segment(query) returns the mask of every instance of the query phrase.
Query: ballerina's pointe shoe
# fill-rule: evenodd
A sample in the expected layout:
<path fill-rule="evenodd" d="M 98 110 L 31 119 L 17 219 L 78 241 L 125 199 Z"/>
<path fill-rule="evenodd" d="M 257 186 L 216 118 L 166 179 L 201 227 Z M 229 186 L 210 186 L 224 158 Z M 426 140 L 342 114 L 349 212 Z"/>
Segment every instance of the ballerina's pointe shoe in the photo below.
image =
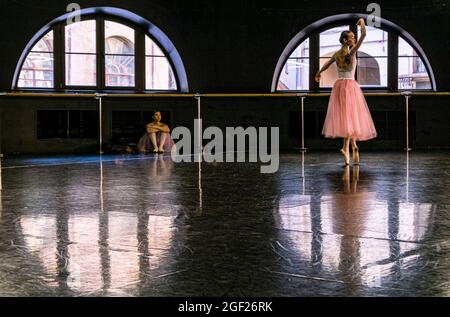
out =
<path fill-rule="evenodd" d="M 356 148 L 354 149 L 353 150 L 353 160 L 354 164 L 359 164 L 360 159 L 359 156 L 359 150 L 360 149 Z"/>
<path fill-rule="evenodd" d="M 342 155 L 344 156 L 345 160 L 345 165 L 349 165 L 350 164 L 349 161 L 350 161 L 349 157 L 349 153 L 346 152 L 342 149 L 340 150 Z"/>

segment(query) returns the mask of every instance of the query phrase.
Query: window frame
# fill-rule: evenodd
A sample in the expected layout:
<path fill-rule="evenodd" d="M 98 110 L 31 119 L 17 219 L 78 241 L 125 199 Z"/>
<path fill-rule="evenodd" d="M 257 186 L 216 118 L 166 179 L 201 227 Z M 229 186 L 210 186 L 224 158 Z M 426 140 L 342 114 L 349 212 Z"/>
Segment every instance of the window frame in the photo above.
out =
<path fill-rule="evenodd" d="M 67 85 L 66 80 L 66 66 L 65 33 L 66 21 L 57 24 L 47 30 L 47 32 L 33 43 L 32 48 L 37 43 L 49 32 L 54 31 L 53 48 L 54 62 L 53 69 L 54 88 L 36 87 L 19 87 L 19 76 L 14 83 L 14 90 L 23 91 L 62 92 L 80 91 L 87 92 L 95 92 L 97 91 L 117 93 L 131 93 L 180 92 L 180 80 L 176 71 L 175 65 L 167 52 L 159 42 L 150 34 L 134 23 L 118 17 L 105 14 L 87 14 L 81 16 L 80 21 L 92 20 L 96 21 L 96 86 L 76 85 Z M 106 74 L 105 64 L 107 55 L 112 55 L 105 53 L 105 21 L 116 22 L 131 28 L 134 30 L 135 51 L 134 58 L 135 81 L 134 86 L 106 86 L 105 80 Z M 148 36 L 158 47 L 162 51 L 170 66 L 173 74 L 176 85 L 176 89 L 146 89 L 146 72 L 145 37 Z M 26 57 L 19 69 L 22 69 L 26 60 Z M 31 52 L 31 48 L 26 54 L 27 57 Z"/>
<path fill-rule="evenodd" d="M 354 33 L 357 41 L 358 39 L 358 28 L 353 22 L 353 20 L 344 19 L 332 22 L 321 26 L 315 29 L 298 40 L 297 43 L 291 50 L 285 59 L 283 65 L 285 65 L 295 50 L 305 41 L 309 39 L 309 90 L 280 90 L 277 88 L 284 68 L 277 74 L 277 84 L 275 90 L 278 93 L 304 93 L 309 92 L 330 93 L 333 87 L 320 87 L 320 83 L 315 82 L 315 75 L 320 66 L 320 34 L 335 27 L 344 26 L 348 26 L 350 31 Z M 378 29 L 387 33 L 387 53 L 385 58 L 387 58 L 387 86 L 377 86 L 373 87 L 367 86 L 361 86 L 362 91 L 375 92 L 388 92 L 405 91 L 409 89 L 399 89 L 398 80 L 399 80 L 398 73 L 399 52 L 398 47 L 399 38 L 401 38 L 413 48 L 417 53 L 419 59 L 424 60 L 421 55 L 406 37 L 402 36 L 399 32 L 392 30 L 384 25 Z M 424 91 L 433 91 L 433 84 L 430 71 L 424 62 L 424 66 L 431 83 L 431 88 L 427 89 L 412 89 L 417 92 Z M 355 74 L 355 79 L 358 80 L 358 65 Z"/>
<path fill-rule="evenodd" d="M 55 50 L 56 52 L 55 43 L 55 33 L 53 28 L 52 28 L 42 36 L 36 40 L 28 51 L 24 59 L 19 71 L 15 85 L 16 88 L 22 90 L 54 90 L 55 88 L 55 62 L 56 64 L 55 55 Z M 52 55 L 53 59 L 53 70 L 52 68 L 53 76 L 53 88 L 49 87 L 19 87 L 19 83 L 21 79 L 20 75 L 24 69 L 25 66 L 28 59 L 28 57 L 33 53 L 41 53 L 48 54 Z M 47 52 L 43 51 L 37 51 L 33 50 L 36 45 L 42 40 L 44 40 L 45 36 L 53 31 L 53 33 L 52 50 Z M 32 72 L 35 73 L 35 71 Z"/>

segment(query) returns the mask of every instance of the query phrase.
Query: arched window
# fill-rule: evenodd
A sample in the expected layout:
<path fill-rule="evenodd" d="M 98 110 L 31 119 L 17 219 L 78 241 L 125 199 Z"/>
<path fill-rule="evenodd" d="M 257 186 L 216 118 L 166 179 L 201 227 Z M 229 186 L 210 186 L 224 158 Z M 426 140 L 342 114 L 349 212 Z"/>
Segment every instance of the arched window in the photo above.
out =
<path fill-rule="evenodd" d="M 431 89 L 431 84 L 430 77 L 426 69 L 424 62 L 413 47 L 409 44 L 402 38 L 399 38 L 399 46 L 398 75 L 398 85 L 399 89 Z"/>
<path fill-rule="evenodd" d="M 96 90 L 147 91 L 187 91 L 186 77 L 183 66 L 176 50 L 168 39 L 158 28 L 141 18 L 125 10 L 113 8 L 92 8 L 84 10 L 88 14 L 82 15 L 81 22 L 67 23 L 65 16 L 57 19 L 47 27 L 48 31 L 33 44 L 31 50 L 24 52 L 17 68 L 12 89 Z M 116 17 L 121 16 L 131 17 L 131 21 Z M 163 42 L 157 42 L 154 36 Z M 91 14 L 98 11 L 102 14 Z"/>
<path fill-rule="evenodd" d="M 52 31 L 48 33 L 33 47 L 28 55 L 20 72 L 18 86 L 23 87 L 50 88 L 54 88 L 54 70 L 53 33 Z"/>
<path fill-rule="evenodd" d="M 357 69 L 355 78 L 363 89 L 389 90 L 420 89 L 426 90 L 435 89 L 434 78 L 425 56 L 418 53 L 418 45 L 413 46 L 414 41 L 411 36 L 390 22 L 383 20 L 380 28 L 366 26 L 367 35 L 357 54 Z M 341 46 L 339 39 L 341 32 L 345 30 L 352 30 L 358 39 L 361 29 L 354 24 L 358 17 L 344 14 L 324 19 L 308 27 L 297 35 L 289 44 L 279 61 L 274 78 L 274 84 L 272 90 L 285 91 L 330 90 L 337 79 L 336 63 L 332 64 L 328 70 L 323 73 L 320 83 L 314 82 L 314 75 Z M 295 43 L 296 38 L 300 39 Z"/>

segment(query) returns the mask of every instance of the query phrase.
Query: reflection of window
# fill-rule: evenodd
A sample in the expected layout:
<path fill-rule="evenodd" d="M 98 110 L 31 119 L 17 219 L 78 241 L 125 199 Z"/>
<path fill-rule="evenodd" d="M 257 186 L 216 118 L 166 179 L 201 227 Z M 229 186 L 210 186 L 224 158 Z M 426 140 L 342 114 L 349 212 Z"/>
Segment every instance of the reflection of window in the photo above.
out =
<path fill-rule="evenodd" d="M 177 80 L 168 58 L 155 42 L 141 30 L 118 22 L 100 19 L 91 18 L 67 25 L 57 25 L 38 42 L 29 53 L 22 67 L 17 84 L 19 88 L 91 89 L 124 88 L 139 90 L 177 90 Z M 54 64 L 58 65 L 57 69 L 61 74 L 55 73 Z M 62 35 L 55 38 L 54 44 L 54 33 Z M 61 48 L 54 51 L 53 47 Z M 53 83 L 55 77 L 58 83 Z"/>
<path fill-rule="evenodd" d="M 431 81 L 423 60 L 410 45 L 393 32 L 369 26 L 366 26 L 367 34 L 365 39 L 357 54 L 357 67 L 355 73 L 355 78 L 362 87 L 366 88 L 415 89 L 431 89 Z M 336 63 L 332 64 L 327 71 L 323 72 L 320 83 L 311 80 L 318 69 L 309 67 L 310 61 L 314 66 L 318 60 L 318 67 L 322 67 L 341 47 L 339 40 L 342 31 L 351 30 L 359 38 L 361 28 L 354 25 L 345 24 L 311 33 L 310 37 L 300 43 L 291 55 L 287 58 L 283 67 L 280 72 L 277 87 L 277 91 L 289 91 L 316 90 L 322 88 L 330 89 L 337 79 L 337 68 Z M 397 59 L 399 65 L 398 78 L 392 77 L 397 75 L 395 71 L 388 72 L 389 59 Z M 389 43 L 393 43 L 399 38 L 398 56 L 389 49 Z M 388 87 L 388 83 L 392 83 L 392 87 Z M 396 60 L 391 62 L 395 64 Z M 398 86 L 394 83 L 398 82 Z"/>
<path fill-rule="evenodd" d="M 51 31 L 44 36 L 32 49 L 28 55 L 21 70 L 19 78 L 18 87 L 23 88 L 33 87 L 38 88 L 54 88 L 54 72 L 53 67 L 54 63 L 53 42 L 53 32 Z"/>
<path fill-rule="evenodd" d="M 64 217 L 56 217 L 52 215 L 24 215 L 20 217 L 19 224 L 23 237 L 23 252 L 29 252 L 30 257 L 43 268 L 47 278 L 43 279 L 42 283 L 53 286 L 55 280 L 65 281 L 68 289 L 85 294 L 95 294 L 108 291 L 108 295 L 118 291 L 121 296 L 124 289 L 136 284 L 140 273 L 147 274 L 163 265 L 166 256 L 171 247 L 174 231 L 173 217 L 149 215 L 139 218 L 134 214 L 112 212 L 107 215 L 106 226 L 103 218 L 94 213 Z M 73 194 L 74 188 L 79 188 L 78 196 L 82 196 L 91 205 L 95 205 L 97 197 L 88 186 L 72 186 L 66 192 L 64 186 L 61 190 L 61 196 L 66 196 L 69 192 Z M 66 228 L 64 232 L 68 239 L 60 239 L 59 228 Z M 29 192 L 39 184 L 30 184 Z M 123 199 L 119 193 L 114 193 L 118 199 Z M 146 223 L 139 219 L 146 218 Z"/>
<path fill-rule="evenodd" d="M 424 239 L 428 230 L 432 215 L 432 204 L 421 204 L 399 203 L 399 221 L 401 225 L 398 232 L 398 240 L 420 241 Z"/>

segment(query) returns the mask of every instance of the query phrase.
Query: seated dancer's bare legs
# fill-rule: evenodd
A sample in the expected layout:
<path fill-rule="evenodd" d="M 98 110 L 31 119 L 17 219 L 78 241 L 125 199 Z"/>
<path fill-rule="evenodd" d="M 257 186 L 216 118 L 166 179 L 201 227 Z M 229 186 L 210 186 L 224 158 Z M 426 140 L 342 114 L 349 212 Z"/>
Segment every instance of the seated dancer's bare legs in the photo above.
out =
<path fill-rule="evenodd" d="M 352 139 L 351 141 L 353 153 L 353 160 L 355 164 L 359 164 L 359 148 L 358 148 L 356 143 L 356 139 Z"/>
<path fill-rule="evenodd" d="M 156 133 L 150 133 L 150 139 L 153 146 L 153 152 L 157 152 L 158 151 L 157 138 Z"/>
<path fill-rule="evenodd" d="M 344 138 L 343 141 L 343 148 L 341 150 L 342 155 L 344 156 L 346 166 L 347 165 L 349 165 L 350 158 L 349 157 L 350 153 L 349 152 L 350 138 Z"/>
<path fill-rule="evenodd" d="M 161 133 L 160 138 L 159 150 L 160 152 L 164 152 L 164 146 L 167 139 L 168 133 Z"/>

